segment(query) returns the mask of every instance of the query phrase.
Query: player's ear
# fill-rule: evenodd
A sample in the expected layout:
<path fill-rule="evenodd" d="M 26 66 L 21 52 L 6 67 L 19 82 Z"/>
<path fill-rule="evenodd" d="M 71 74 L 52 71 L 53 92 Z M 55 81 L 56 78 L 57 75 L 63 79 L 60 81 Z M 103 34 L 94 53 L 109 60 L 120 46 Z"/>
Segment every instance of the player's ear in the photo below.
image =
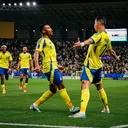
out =
<path fill-rule="evenodd" d="M 45 34 L 47 32 L 44 30 L 42 30 L 42 33 Z"/>

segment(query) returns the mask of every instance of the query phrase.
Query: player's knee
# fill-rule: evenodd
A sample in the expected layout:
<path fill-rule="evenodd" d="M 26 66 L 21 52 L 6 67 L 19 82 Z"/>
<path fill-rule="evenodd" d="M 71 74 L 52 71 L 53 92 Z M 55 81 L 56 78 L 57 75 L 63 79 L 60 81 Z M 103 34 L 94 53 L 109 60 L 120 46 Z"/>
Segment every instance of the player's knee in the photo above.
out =
<path fill-rule="evenodd" d="M 25 76 L 22 74 L 20 74 L 20 78 L 23 78 Z"/>
<path fill-rule="evenodd" d="M 21 83 L 23 80 L 22 76 L 20 79 Z"/>
<path fill-rule="evenodd" d="M 4 76 L 1 76 L 1 84 L 4 84 Z"/>
<path fill-rule="evenodd" d="M 64 87 L 64 83 L 63 82 L 57 85 L 57 86 L 59 90 L 66 88 Z"/>
<path fill-rule="evenodd" d="M 7 81 L 9 79 L 9 75 L 6 75 L 5 78 Z"/>
<path fill-rule="evenodd" d="M 25 82 L 28 83 L 28 78 L 26 78 Z"/>
<path fill-rule="evenodd" d="M 82 81 L 82 85 L 85 85 L 87 83 L 84 81 Z"/>
<path fill-rule="evenodd" d="M 57 91 L 57 89 L 55 85 L 50 85 L 50 91 L 55 94 Z"/>
<path fill-rule="evenodd" d="M 96 87 L 98 91 L 102 89 L 103 88 L 102 84 L 96 84 Z"/>
<path fill-rule="evenodd" d="M 90 87 L 91 83 L 90 81 L 82 80 L 81 90 L 82 89 L 86 89 Z"/>

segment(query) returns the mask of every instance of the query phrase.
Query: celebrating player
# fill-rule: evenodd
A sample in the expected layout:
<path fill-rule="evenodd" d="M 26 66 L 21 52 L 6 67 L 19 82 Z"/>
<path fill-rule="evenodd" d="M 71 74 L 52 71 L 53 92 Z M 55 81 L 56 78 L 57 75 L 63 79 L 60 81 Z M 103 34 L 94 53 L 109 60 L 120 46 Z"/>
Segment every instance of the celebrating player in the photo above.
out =
<path fill-rule="evenodd" d="M 43 58 L 43 63 L 42 61 L 43 67 L 43 71 L 45 74 L 49 82 L 49 90 L 44 93 L 39 99 L 30 106 L 30 109 L 36 110 L 36 111 L 40 112 L 38 106 L 43 103 L 49 98 L 54 95 L 57 91 L 57 87 L 59 89 L 60 95 L 62 99 L 63 99 L 69 110 L 72 113 L 79 111 L 79 107 L 74 107 L 72 103 L 64 85 L 62 76 L 60 72 L 61 71 L 65 70 L 64 69 L 63 67 L 57 64 L 56 55 L 56 51 L 55 47 L 53 43 L 50 39 L 50 38 L 53 34 L 53 31 L 51 27 L 47 24 L 40 26 L 40 32 L 41 32 L 43 36 L 38 40 L 36 48 L 34 57 L 36 68 L 36 69 L 39 73 L 40 69 L 39 63 L 38 60 L 40 54 Z"/>
<path fill-rule="evenodd" d="M 0 70 L 1 82 L 2 90 L 2 94 L 6 94 L 5 84 L 4 81 L 4 75 L 6 79 L 7 81 L 9 77 L 9 75 L 10 71 L 11 73 L 12 65 L 12 55 L 7 51 L 5 50 L 7 50 L 7 46 L 6 45 L 2 45 L 1 47 L 0 56 Z"/>
<path fill-rule="evenodd" d="M 89 90 L 91 83 L 94 83 L 99 93 L 99 95 L 102 101 L 103 101 L 104 109 L 101 111 L 104 113 L 110 113 L 110 111 L 108 105 L 108 101 L 107 96 L 102 84 L 101 72 L 102 64 L 101 58 L 105 52 L 107 50 L 116 60 L 120 60 L 120 56 L 117 56 L 114 50 L 112 49 L 111 42 L 106 31 L 105 32 L 106 19 L 103 17 L 99 17 L 101 16 L 97 17 L 96 16 L 95 21 L 94 28 L 97 33 L 96 32 L 93 36 L 81 43 L 79 39 L 78 40 L 73 46 L 74 48 L 81 47 L 89 45 L 88 52 L 86 58 L 84 62 L 84 66 L 81 77 L 82 84 L 81 91 L 81 105 L 80 112 L 77 113 L 68 117 L 73 118 L 86 118 L 86 113 L 87 105 L 89 101 L 90 96 L 90 92 Z"/>
<path fill-rule="evenodd" d="M 25 47 L 27 46 L 23 47 L 23 51 L 24 52 L 20 53 L 19 58 L 17 70 L 21 69 L 20 70 L 20 83 L 19 88 L 22 89 L 23 83 L 23 79 L 25 75 L 26 78 L 24 86 L 24 92 L 27 92 L 27 88 L 29 76 L 30 69 L 30 67 L 33 72 L 33 62 L 31 54 L 27 52 L 27 47 Z"/>

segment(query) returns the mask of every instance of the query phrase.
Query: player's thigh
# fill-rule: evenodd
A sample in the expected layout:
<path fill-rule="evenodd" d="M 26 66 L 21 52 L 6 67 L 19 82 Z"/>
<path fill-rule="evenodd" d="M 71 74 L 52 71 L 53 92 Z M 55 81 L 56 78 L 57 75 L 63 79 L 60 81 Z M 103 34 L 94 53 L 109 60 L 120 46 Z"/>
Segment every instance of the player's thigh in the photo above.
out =
<path fill-rule="evenodd" d="M 4 75 L 4 68 L 0 68 L 0 74 L 1 76 Z"/>
<path fill-rule="evenodd" d="M 29 75 L 30 71 L 30 69 L 29 68 L 25 68 L 24 71 L 24 75 L 27 76 Z"/>
<path fill-rule="evenodd" d="M 49 87 L 50 91 L 54 93 L 58 92 L 57 91 L 57 86 L 53 85 L 55 84 L 50 84 Z"/>
<path fill-rule="evenodd" d="M 83 67 L 83 68 L 80 80 L 83 81 L 87 81 L 92 82 L 93 80 L 93 75 L 90 70 L 89 68 L 85 67 Z"/>
<path fill-rule="evenodd" d="M 25 73 L 24 74 L 24 69 L 20 69 L 20 78 L 23 78 Z"/>
<path fill-rule="evenodd" d="M 93 83 L 100 85 L 102 84 L 102 72 L 101 68 L 97 70 L 96 70 L 93 81 Z"/>
<path fill-rule="evenodd" d="M 4 69 L 4 71 L 5 79 L 8 80 L 9 78 L 9 76 L 8 69 Z"/>
<path fill-rule="evenodd" d="M 8 74 L 8 69 L 4 69 L 4 75 L 7 76 Z"/>
<path fill-rule="evenodd" d="M 45 73 L 45 74 L 49 82 L 49 86 L 50 84 L 57 85 L 58 85 L 63 82 L 63 80 L 62 75 L 58 69 L 54 69 L 50 71 L 51 72 Z"/>

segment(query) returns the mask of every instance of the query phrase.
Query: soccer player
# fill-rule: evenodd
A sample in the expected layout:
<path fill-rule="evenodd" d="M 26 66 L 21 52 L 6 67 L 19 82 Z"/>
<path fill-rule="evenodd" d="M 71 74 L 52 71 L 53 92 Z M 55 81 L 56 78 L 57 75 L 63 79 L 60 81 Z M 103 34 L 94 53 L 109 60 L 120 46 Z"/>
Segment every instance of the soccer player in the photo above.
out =
<path fill-rule="evenodd" d="M 108 105 L 108 101 L 106 93 L 103 87 L 101 73 L 102 63 L 101 59 L 106 50 L 107 51 L 108 51 L 110 55 L 112 55 L 115 59 L 119 61 L 120 60 L 120 56 L 117 56 L 115 52 L 112 48 L 110 39 L 106 31 L 105 30 L 106 21 L 105 17 L 98 16 L 100 17 L 96 17 L 95 20 L 94 28 L 97 33 L 96 33 L 88 39 L 81 43 L 79 39 L 78 40 L 73 46 L 74 48 L 86 46 L 90 45 L 89 46 L 86 58 L 84 62 L 84 66 L 81 77 L 82 86 L 81 89 L 81 101 L 80 112 L 74 114 L 69 116 L 71 118 L 86 118 L 86 111 L 90 96 L 90 92 L 89 90 L 91 83 L 94 83 L 99 93 L 99 95 L 103 103 L 104 107 L 105 108 L 101 111 L 104 113 L 110 113 L 110 111 Z"/>
<path fill-rule="evenodd" d="M 56 51 L 55 47 L 53 43 L 50 39 L 53 34 L 53 31 L 51 27 L 47 24 L 43 25 L 41 25 L 40 30 L 43 36 L 38 40 L 35 52 L 34 57 L 36 68 L 36 69 L 39 73 L 40 69 L 39 62 L 39 55 L 41 55 L 43 57 L 42 62 L 43 67 L 43 71 L 45 74 L 49 83 L 49 90 L 44 93 L 41 97 L 30 106 L 30 109 L 35 110 L 39 112 L 40 112 L 38 106 L 43 103 L 47 100 L 57 92 L 57 88 L 59 89 L 60 95 L 61 97 L 64 101 L 67 106 L 67 107 L 71 113 L 77 112 L 79 111 L 79 107 L 74 107 L 68 94 L 64 85 L 62 76 L 60 72 L 61 70 L 63 73 L 64 68 L 61 66 L 57 64 L 57 59 L 56 61 L 57 56 L 56 55 Z"/>
<path fill-rule="evenodd" d="M 0 72 L 1 82 L 2 90 L 2 94 L 6 94 L 6 92 L 4 80 L 4 75 L 5 77 L 5 79 L 8 80 L 9 76 L 10 71 L 11 73 L 12 65 L 12 56 L 7 50 L 7 46 L 6 45 L 2 45 L 1 47 L 0 56 Z"/>
<path fill-rule="evenodd" d="M 20 68 L 20 83 L 19 87 L 21 90 L 23 85 L 23 81 L 24 75 L 26 78 L 24 86 L 24 90 L 23 88 L 24 92 L 27 92 L 28 78 L 29 80 L 30 67 L 32 72 L 34 68 L 33 67 L 33 62 L 31 54 L 27 52 L 27 47 L 25 46 L 23 47 L 23 51 L 24 52 L 20 53 L 19 58 L 17 70 L 19 71 Z"/>

